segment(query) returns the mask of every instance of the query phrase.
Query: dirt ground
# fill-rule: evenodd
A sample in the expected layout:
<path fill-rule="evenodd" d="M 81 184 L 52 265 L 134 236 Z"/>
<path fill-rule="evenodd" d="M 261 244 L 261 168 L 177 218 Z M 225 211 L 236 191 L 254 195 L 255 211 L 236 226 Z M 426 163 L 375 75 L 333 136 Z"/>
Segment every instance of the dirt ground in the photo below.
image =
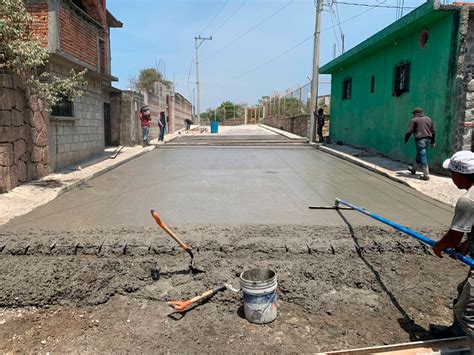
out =
<path fill-rule="evenodd" d="M 170 238 L 155 228 L 114 229 L 59 232 L 40 231 L 0 232 L 0 352 L 121 352 L 163 352 L 196 353 L 204 351 L 240 353 L 255 352 L 315 352 L 394 343 L 415 340 L 424 334 L 430 324 L 449 324 L 452 318 L 452 299 L 456 294 L 456 284 L 464 278 L 467 271 L 461 264 L 448 258 L 438 259 L 427 248 L 397 232 L 377 227 L 333 227 L 256 225 L 252 226 L 190 226 L 177 228 L 176 232 L 195 247 L 197 266 L 206 270 L 203 274 L 191 275 L 187 270 L 188 257 L 174 246 Z M 253 267 L 266 267 L 275 271 L 278 278 L 278 317 L 272 324 L 258 325 L 247 322 L 243 316 L 241 295 L 227 290 L 181 316 L 172 313 L 165 301 L 189 298 L 228 281 L 238 287 L 238 274 Z M 443 231 L 425 229 L 422 233 L 437 239 Z"/>

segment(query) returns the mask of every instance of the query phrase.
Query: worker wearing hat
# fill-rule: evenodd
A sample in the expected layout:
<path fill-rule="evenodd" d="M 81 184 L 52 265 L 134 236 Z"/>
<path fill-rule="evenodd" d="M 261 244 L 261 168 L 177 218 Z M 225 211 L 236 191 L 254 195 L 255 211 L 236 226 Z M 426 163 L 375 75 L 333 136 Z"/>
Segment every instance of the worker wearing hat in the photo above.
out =
<path fill-rule="evenodd" d="M 412 174 L 416 174 L 416 172 L 420 167 L 423 173 L 420 179 L 425 180 L 429 180 L 429 170 L 426 149 L 428 146 L 435 147 L 435 130 L 433 124 L 432 119 L 424 114 L 422 108 L 419 107 L 414 109 L 412 118 L 408 129 L 405 135 L 405 142 L 406 144 L 413 133 L 414 135 L 416 146 L 416 156 L 415 163 L 407 168 Z"/>
<path fill-rule="evenodd" d="M 474 153 L 470 151 L 459 151 L 443 163 L 443 167 L 450 170 L 452 181 L 459 189 L 468 191 L 459 198 L 456 204 L 454 215 L 449 231 L 436 244 L 433 249 L 434 253 L 440 257 L 443 250 L 447 248 L 454 248 L 458 251 L 465 254 L 469 253 L 471 258 L 474 257 L 474 190 L 472 187 L 474 180 Z M 471 269 L 467 277 L 458 287 L 458 297 L 455 301 L 454 308 L 455 323 L 449 328 L 455 329 L 457 322 L 468 337 L 471 347 L 471 353 L 474 353 L 474 269 Z M 462 241 L 464 234 L 467 234 L 467 241 Z"/>

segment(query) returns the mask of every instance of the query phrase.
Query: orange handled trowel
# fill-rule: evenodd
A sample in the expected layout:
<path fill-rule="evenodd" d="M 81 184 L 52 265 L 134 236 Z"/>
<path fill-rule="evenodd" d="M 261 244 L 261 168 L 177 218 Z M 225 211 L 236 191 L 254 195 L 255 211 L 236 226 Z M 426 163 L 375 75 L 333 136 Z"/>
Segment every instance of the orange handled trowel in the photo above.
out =
<path fill-rule="evenodd" d="M 180 301 L 169 301 L 168 304 L 171 307 L 177 312 L 183 312 L 187 311 L 196 303 L 204 299 L 209 298 L 219 292 L 223 291 L 227 289 L 234 292 L 239 292 L 241 289 L 236 289 L 229 284 L 226 283 L 223 285 L 207 291 L 200 295 L 194 297 L 188 300 Z"/>
<path fill-rule="evenodd" d="M 192 251 L 192 249 L 189 245 L 184 243 L 170 230 L 168 226 L 163 223 L 159 217 L 156 211 L 152 210 L 151 209 L 151 213 L 155 221 L 180 247 L 190 255 L 191 259 L 189 266 L 190 271 L 193 273 L 203 273 L 206 271 L 196 268 L 195 266 L 194 255 Z"/>

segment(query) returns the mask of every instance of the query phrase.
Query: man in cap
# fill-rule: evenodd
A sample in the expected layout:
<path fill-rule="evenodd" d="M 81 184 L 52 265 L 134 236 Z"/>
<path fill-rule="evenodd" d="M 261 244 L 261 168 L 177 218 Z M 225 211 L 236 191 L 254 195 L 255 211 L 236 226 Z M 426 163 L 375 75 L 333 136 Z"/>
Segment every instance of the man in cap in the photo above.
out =
<path fill-rule="evenodd" d="M 423 174 L 419 179 L 425 180 L 429 180 L 429 170 L 426 149 L 430 144 L 433 148 L 435 145 L 435 130 L 431 118 L 425 115 L 421 108 L 414 108 L 413 115 L 409 127 L 405 135 L 405 143 L 407 143 L 412 133 L 414 135 L 416 146 L 416 157 L 415 162 L 412 166 L 408 166 L 408 170 L 415 175 L 417 170 L 420 166 Z"/>
<path fill-rule="evenodd" d="M 433 249 L 434 253 L 440 257 L 443 250 L 447 248 L 454 248 L 458 251 L 465 254 L 469 252 L 471 258 L 474 257 L 474 190 L 472 187 L 474 180 L 474 153 L 470 151 L 459 151 L 443 163 L 443 167 L 450 170 L 452 182 L 459 188 L 457 189 L 468 190 L 464 195 L 459 198 L 456 204 L 454 215 L 449 231 L 436 244 Z M 458 287 L 458 297 L 454 304 L 454 313 L 455 321 L 449 330 L 454 333 L 458 324 L 468 337 L 471 348 L 471 353 L 474 353 L 474 269 L 471 269 L 467 277 Z M 465 233 L 467 234 L 467 240 L 462 243 L 462 239 Z"/>

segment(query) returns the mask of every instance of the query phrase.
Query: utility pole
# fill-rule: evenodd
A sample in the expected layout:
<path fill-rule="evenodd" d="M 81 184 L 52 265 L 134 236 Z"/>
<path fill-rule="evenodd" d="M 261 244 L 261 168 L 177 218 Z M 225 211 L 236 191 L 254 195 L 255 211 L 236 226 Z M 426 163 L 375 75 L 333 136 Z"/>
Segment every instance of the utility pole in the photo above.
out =
<path fill-rule="evenodd" d="M 313 74 L 311 84 L 311 92 L 310 109 L 311 113 L 309 137 L 309 143 L 316 143 L 316 117 L 315 112 L 317 108 L 318 91 L 319 73 L 319 57 L 321 18 L 323 0 L 317 0 L 315 25 L 314 42 L 313 65 Z"/>
<path fill-rule="evenodd" d="M 196 65 L 196 111 L 197 115 L 196 124 L 200 126 L 200 98 L 199 67 L 199 60 L 198 49 L 205 40 L 212 40 L 212 36 L 208 37 L 201 37 L 200 35 L 197 37 L 195 37 L 195 43 Z"/>

